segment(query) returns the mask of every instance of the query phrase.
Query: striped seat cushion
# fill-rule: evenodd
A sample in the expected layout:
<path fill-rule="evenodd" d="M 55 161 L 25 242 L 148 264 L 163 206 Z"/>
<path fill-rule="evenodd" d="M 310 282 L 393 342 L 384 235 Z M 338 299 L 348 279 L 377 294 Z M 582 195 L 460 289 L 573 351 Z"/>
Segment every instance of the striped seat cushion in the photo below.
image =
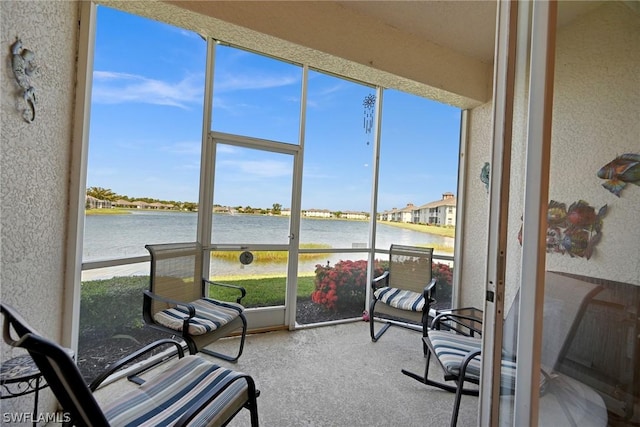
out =
<path fill-rule="evenodd" d="M 201 398 L 213 395 L 228 387 L 192 420 L 189 425 L 207 426 L 220 425 L 243 406 L 248 400 L 248 388 L 247 381 L 239 377 L 245 374 L 217 366 L 197 356 L 185 356 L 166 371 L 147 381 L 136 389 L 124 395 L 116 401 L 104 406 L 104 414 L 112 426 L 171 426 Z"/>
<path fill-rule="evenodd" d="M 473 351 L 480 350 L 482 341 L 481 337 L 470 337 L 463 335 L 453 333 L 449 331 L 435 330 L 429 330 L 428 335 L 429 339 L 433 347 L 434 352 L 447 374 L 459 376 L 461 366 L 466 355 Z M 515 382 L 516 365 L 515 361 L 503 359 L 501 363 L 501 387 L 504 389 L 513 389 Z M 481 358 L 479 354 L 468 364 L 465 377 L 470 379 L 479 380 L 481 367 Z"/>
<path fill-rule="evenodd" d="M 190 320 L 188 333 L 191 335 L 201 335 L 217 329 L 231 322 L 238 317 L 244 309 L 242 305 L 235 303 L 227 302 L 223 302 L 208 298 L 202 298 L 190 303 L 196 310 L 196 315 Z M 188 316 L 188 311 L 186 307 L 179 306 L 157 312 L 154 316 L 154 320 L 158 323 L 164 326 L 177 331 L 182 331 L 184 319 Z"/>
<path fill-rule="evenodd" d="M 409 311 L 420 312 L 423 310 L 425 302 L 423 295 L 412 291 L 399 289 L 390 287 L 383 287 L 376 290 L 374 294 L 375 299 L 392 307 Z"/>

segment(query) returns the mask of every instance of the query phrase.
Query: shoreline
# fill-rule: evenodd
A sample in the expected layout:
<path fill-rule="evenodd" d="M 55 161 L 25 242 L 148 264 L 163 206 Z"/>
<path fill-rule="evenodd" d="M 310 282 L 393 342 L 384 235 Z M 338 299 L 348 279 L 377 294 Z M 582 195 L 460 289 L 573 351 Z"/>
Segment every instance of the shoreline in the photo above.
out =
<path fill-rule="evenodd" d="M 378 225 L 386 225 L 439 236 L 454 238 L 455 236 L 455 227 L 445 227 L 434 225 L 429 225 L 397 222 L 385 221 L 378 221 Z M 134 209 L 111 208 L 113 209 L 85 209 L 85 215 L 124 215 L 131 214 L 131 211 L 138 211 Z M 326 218 L 304 217 L 304 216 L 300 219 L 319 220 L 328 220 L 368 222 L 368 220 L 337 218 Z M 179 213 L 196 213 L 194 212 L 190 212 L 167 210 L 154 210 L 153 211 L 157 211 Z M 260 215 L 258 214 L 236 214 L 239 215 Z M 284 215 L 279 215 L 283 217 L 288 217 Z"/>

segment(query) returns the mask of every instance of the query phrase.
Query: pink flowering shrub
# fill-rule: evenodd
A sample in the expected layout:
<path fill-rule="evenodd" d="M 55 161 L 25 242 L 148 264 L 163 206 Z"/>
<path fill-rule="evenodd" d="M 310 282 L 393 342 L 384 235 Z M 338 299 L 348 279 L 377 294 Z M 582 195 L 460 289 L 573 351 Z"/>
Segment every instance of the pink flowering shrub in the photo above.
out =
<path fill-rule="evenodd" d="M 322 305 L 325 309 L 336 310 L 351 307 L 355 304 L 363 304 L 366 288 L 367 260 L 341 261 L 332 266 L 316 265 L 315 276 L 315 291 L 311 294 L 311 298 L 314 303 Z M 453 271 L 447 264 L 432 263 L 432 276 L 437 279 L 436 298 L 440 303 L 451 302 Z M 375 260 L 374 277 L 381 275 L 388 266 L 388 262 Z"/>
<path fill-rule="evenodd" d="M 438 284 L 451 286 L 453 279 L 453 271 L 447 264 L 437 263 L 432 263 L 432 277 L 437 279 Z"/>
<path fill-rule="evenodd" d="M 326 309 L 335 310 L 352 306 L 354 304 L 363 304 L 366 290 L 367 264 L 367 260 L 352 261 L 348 260 L 336 263 L 333 267 L 328 265 L 327 266 L 317 265 L 315 272 L 315 290 L 311 296 L 312 302 L 323 305 Z M 375 267 L 374 276 L 382 275 L 383 271 L 376 260 Z"/>
<path fill-rule="evenodd" d="M 453 271 L 447 264 L 437 263 L 432 263 L 432 277 L 437 279 L 435 298 L 442 304 L 451 304 L 453 275 Z"/>

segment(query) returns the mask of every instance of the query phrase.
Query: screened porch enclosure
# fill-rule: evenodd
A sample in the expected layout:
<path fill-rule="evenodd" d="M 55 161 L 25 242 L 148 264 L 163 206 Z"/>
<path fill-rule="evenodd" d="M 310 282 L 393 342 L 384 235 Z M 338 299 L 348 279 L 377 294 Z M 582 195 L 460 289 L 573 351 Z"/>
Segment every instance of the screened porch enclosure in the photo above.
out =
<path fill-rule="evenodd" d="M 105 6 L 97 6 L 96 57 L 134 36 L 152 67 L 167 69 L 167 56 L 157 39 L 180 46 L 174 58 L 191 76 L 181 84 L 192 87 L 175 120 L 159 123 L 156 117 L 174 106 L 151 102 L 142 108 L 135 125 L 162 141 L 151 143 L 126 134 L 124 129 L 131 117 L 103 99 L 105 91 L 117 91 L 117 84 L 103 80 L 99 71 L 113 66 L 103 60 L 96 62 L 89 148 L 88 180 L 90 189 L 111 190 L 110 181 L 99 178 L 102 168 L 118 169 L 142 181 L 135 188 L 144 195 L 179 194 L 142 203 L 114 188 L 119 215 L 103 215 L 96 209 L 86 211 L 80 311 L 79 362 L 88 375 L 110 359 L 95 353 L 114 353 L 158 337 L 144 327 L 140 316 L 141 292 L 148 288 L 148 265 L 144 245 L 198 241 L 204 250 L 203 278 L 247 288 L 246 305 L 250 330 L 291 329 L 362 319 L 368 309 L 370 281 L 388 265 L 388 250 L 393 243 L 435 248 L 433 275 L 438 277 L 438 309 L 451 307 L 453 295 L 455 212 L 461 109 L 398 90 L 388 89 L 209 38 L 189 37 L 142 17 Z M 157 164 L 137 167 L 120 163 L 130 145 L 119 148 L 109 142 L 114 138 L 140 145 Z M 135 73 L 139 57 L 118 63 L 120 72 Z M 107 127 L 116 130 L 110 139 L 104 131 Z M 113 187 L 126 188 L 116 179 Z M 171 72 L 179 78 L 180 67 Z M 141 25 L 148 31 L 138 35 Z M 217 290 L 215 297 L 227 297 Z M 115 36 L 110 26 L 119 28 Z M 131 24 L 121 28 L 118 22 Z"/>
<path fill-rule="evenodd" d="M 436 247 L 434 274 L 440 274 L 439 309 L 455 306 L 484 306 L 484 273 L 487 247 L 490 203 L 495 194 L 483 175 L 498 167 L 479 121 L 488 124 L 498 101 L 467 110 L 442 108 L 442 116 L 425 114 L 421 123 L 411 122 L 403 112 L 408 108 L 420 111 L 433 101 L 397 90 L 359 81 L 293 61 L 282 61 L 275 55 L 265 55 L 217 40 L 210 40 L 206 49 L 214 64 L 203 80 L 202 126 L 207 130 L 198 154 L 200 158 L 199 205 L 188 232 L 204 245 L 211 260 L 207 274 L 216 280 L 243 284 L 254 291 L 246 305 L 254 314 L 253 326 L 258 330 L 285 328 L 293 329 L 345 321 L 359 321 L 367 307 L 367 284 L 385 261 L 388 247 L 395 242 Z M 607 239 L 591 243 L 588 254 L 579 239 L 586 231 L 590 240 L 608 222 L 602 207 L 611 203 L 604 194 L 583 187 L 586 167 L 598 169 L 583 151 L 573 149 L 571 156 L 579 158 L 569 172 L 562 166 L 570 143 L 562 142 L 566 120 L 552 123 L 557 136 L 551 142 L 549 208 L 563 205 L 567 214 L 578 208 L 601 210 L 596 223 L 576 229 L 559 227 L 569 240 L 546 247 L 549 268 L 624 285 L 609 292 L 623 292 L 631 306 L 603 295 L 589 302 L 571 343 L 572 348 L 599 347 L 606 334 L 594 333 L 593 326 L 608 315 L 619 321 L 601 323 L 613 327 L 621 321 L 626 332 L 615 338 L 614 348 L 629 348 L 631 353 L 615 351 L 590 355 L 591 363 L 579 358 L 574 348 L 559 369 L 603 396 L 610 419 L 631 419 L 637 411 L 637 392 L 632 385 L 638 369 L 632 362 L 638 344 L 628 340 L 637 326 L 621 313 L 635 308 L 635 277 L 628 267 L 618 266 L 619 278 L 600 273 L 606 264 L 619 262 L 608 259 Z M 451 240 L 416 240 L 390 231 L 394 223 L 424 223 L 443 226 L 453 217 L 440 216 L 437 197 L 417 201 L 405 196 L 405 189 L 437 181 L 424 166 L 413 168 L 410 181 L 397 176 L 411 158 L 419 158 L 422 165 L 447 162 L 437 143 L 422 154 L 417 148 L 432 143 L 424 136 L 437 127 L 447 128 L 458 147 L 449 162 L 456 165 L 456 195 L 462 199 L 464 211 L 454 219 L 464 218 L 463 236 L 454 250 Z M 511 261 L 507 269 L 506 301 L 511 301 L 523 271 L 522 241 L 517 240 L 525 220 L 514 212 L 524 211 L 527 178 L 518 172 L 527 157 L 526 129 L 531 99 L 519 91 L 528 85 L 529 71 L 516 67 L 512 124 L 510 187 L 509 214 L 501 219 L 507 226 L 504 245 Z M 237 99 L 238 111 L 229 110 L 229 88 L 223 77 L 231 63 L 238 63 L 247 74 L 273 69 L 291 83 L 282 97 L 272 89 L 252 88 Z M 559 55 L 588 49 L 574 44 L 582 22 L 595 22 L 589 33 L 592 38 L 605 31 L 594 10 L 576 11 L 560 8 Z M 317 289 L 326 273 L 346 270 L 358 276 L 357 291 L 348 302 L 337 304 Z M 558 68 L 554 116 L 574 119 L 568 106 L 580 91 L 567 83 L 572 69 Z M 230 201 L 229 197 L 247 194 L 253 186 L 269 198 L 259 204 L 241 199 Z M 245 221 L 244 232 L 267 228 L 272 234 L 229 233 L 231 221 Z M 339 102 L 352 107 L 340 114 L 331 109 L 335 87 L 344 90 Z M 350 203 L 365 204 L 365 210 L 351 209 L 346 205 L 324 210 L 342 195 Z M 512 418 L 514 401 L 502 399 L 502 417 Z M 614 372 L 602 366 L 614 358 L 629 370 Z M 622 11 L 612 6 L 599 10 L 617 22 Z M 258 186 L 246 177 L 256 169 L 263 174 Z M 627 133 L 622 132 L 618 150 L 629 151 Z M 252 253 L 252 264 L 239 263 L 242 252 Z M 136 259 L 113 259 L 111 269 Z M 411 129 L 410 137 L 398 139 L 398 129 Z M 579 188 L 587 195 L 573 197 L 567 188 Z M 458 273 L 453 265 L 462 261 L 469 267 Z M 252 99 L 269 108 L 251 109 Z M 623 79 L 613 92 L 633 83 Z M 266 227 L 250 221 L 259 219 L 270 222 Z M 566 16 L 580 17 L 574 27 Z M 441 189 L 442 201 L 446 200 L 446 189 Z M 578 114 L 577 122 L 589 121 Z M 610 116 L 621 114 L 614 108 Z M 608 379 L 592 379 L 601 374 Z M 247 127 L 247 120 L 257 126 Z M 501 321 L 497 310 L 495 322 Z"/>
<path fill-rule="evenodd" d="M 420 333 L 393 327 L 380 342 L 372 343 L 365 320 L 370 280 L 385 266 L 391 244 L 433 247 L 438 308 L 473 307 L 484 310 L 480 397 L 462 399 L 460 425 L 557 425 L 636 426 L 640 421 L 640 323 L 640 247 L 638 167 L 640 124 L 640 10 L 636 1 L 312 2 L 151 2 L 101 0 L 94 2 L 2 2 L 2 26 L 7 44 L 18 36 L 36 55 L 38 70 L 31 80 L 38 94 L 37 117 L 31 124 L 22 119 L 12 73 L 3 76 L 2 143 L 2 297 L 46 336 L 73 350 L 88 379 L 116 358 L 155 339 L 142 324 L 142 291 L 148 287 L 150 267 L 144 244 L 194 241 L 203 246 L 204 277 L 247 287 L 250 336 L 240 362 L 263 386 L 266 421 L 279 425 L 296 420 L 328 426 L 340 410 L 349 426 L 383 420 L 381 412 L 357 414 L 361 399 L 338 399 L 334 408 L 295 400 L 318 383 L 334 394 L 344 383 L 393 388 L 392 395 L 415 406 L 421 425 L 449 423 L 454 396 L 402 376 L 401 367 L 419 373 L 424 366 Z M 33 407 L 30 398 L 2 400 L 7 412 L 24 413 Z M 283 385 L 291 394 L 287 405 L 300 417 L 278 418 Z M 579 281 L 574 300 L 554 290 L 568 278 Z M 42 392 L 40 409 L 53 412 L 58 406 L 53 392 Z M 294 366 L 307 381 L 281 382 L 277 378 Z M 517 313 L 516 331 L 504 329 L 508 311 Z M 513 370 L 501 369 L 505 353 L 516 363 Z M 568 316 L 556 328 L 547 324 L 558 313 Z M 15 350 L 2 345 L 3 361 L 16 355 Z M 345 283 L 348 297 L 329 292 Z M 557 357 L 547 358 L 550 342 Z M 426 407 L 438 398 L 437 411 Z"/>

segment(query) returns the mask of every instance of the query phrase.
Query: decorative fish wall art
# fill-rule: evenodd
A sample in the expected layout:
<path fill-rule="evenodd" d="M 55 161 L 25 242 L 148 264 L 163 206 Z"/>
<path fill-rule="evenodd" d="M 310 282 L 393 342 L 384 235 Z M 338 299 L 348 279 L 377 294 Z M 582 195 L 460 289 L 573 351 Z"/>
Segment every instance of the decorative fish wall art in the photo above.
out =
<path fill-rule="evenodd" d="M 580 200 L 571 204 L 567 210 L 566 204 L 551 200 L 548 205 L 547 216 L 547 226 L 546 249 L 547 253 L 554 253 L 567 254 L 571 257 L 581 257 L 590 259 L 597 244 L 601 240 L 602 234 L 603 219 L 607 212 L 608 206 L 604 205 L 597 211 L 584 200 Z M 522 226 L 518 234 L 518 240 L 522 245 Z"/>
<path fill-rule="evenodd" d="M 597 173 L 598 177 L 605 180 L 602 186 L 620 198 L 620 192 L 626 187 L 627 183 L 631 183 L 640 186 L 640 154 L 634 153 L 627 153 L 619 156 L 602 167 Z"/>

